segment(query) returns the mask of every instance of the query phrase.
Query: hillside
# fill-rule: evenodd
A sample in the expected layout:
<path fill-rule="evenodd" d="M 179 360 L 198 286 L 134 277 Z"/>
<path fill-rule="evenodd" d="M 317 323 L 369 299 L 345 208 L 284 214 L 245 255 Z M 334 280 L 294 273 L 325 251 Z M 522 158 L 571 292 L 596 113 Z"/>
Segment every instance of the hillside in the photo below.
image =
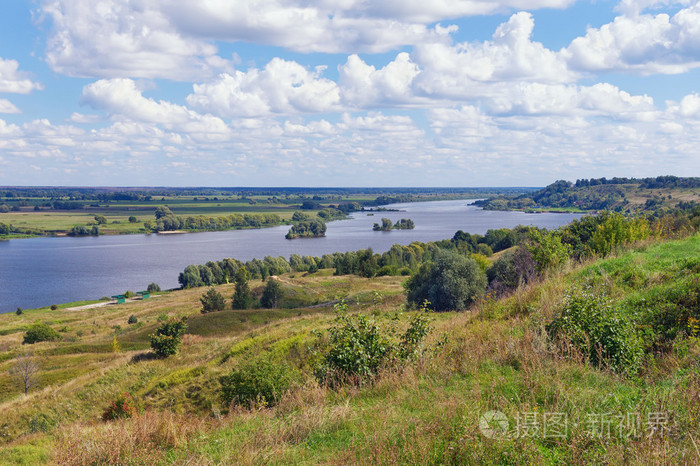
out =
<path fill-rule="evenodd" d="M 403 330 L 415 312 L 402 313 L 404 277 L 331 276 L 327 269 L 310 275 L 289 274 L 279 277 L 286 295 L 278 310 L 229 310 L 201 315 L 199 298 L 206 288 L 176 291 L 145 301 L 78 311 L 44 309 L 0 316 L 0 457 L 3 462 L 81 464 L 125 463 L 134 464 L 329 463 L 574 463 L 691 463 L 700 461 L 697 445 L 700 416 L 700 345 L 697 338 L 700 303 L 700 234 L 687 239 L 642 245 L 606 259 L 568 265 L 499 299 L 485 298 L 466 312 L 430 313 L 431 331 L 417 361 L 385 366 L 371 383 L 333 387 L 319 385 L 314 375 L 319 341 L 316 331 L 338 325 L 331 304 L 345 298 L 353 315 L 363 315 L 381 328 Z M 637 370 L 627 372 L 594 361 L 595 354 L 577 351 L 576 339 L 555 339 L 545 330 L 587 293 L 609 297 L 600 312 L 616 312 L 637 329 L 640 342 L 603 337 L 645 349 Z M 219 378 L 252 360 L 278 362 L 288 367 L 293 386 L 275 406 L 231 407 L 222 405 Z M 150 358 L 148 337 L 165 317 L 186 317 L 189 328 L 179 353 L 166 359 Z M 40 383 L 25 397 L 8 372 L 16 355 L 31 350 L 41 362 Z M 99 419 L 112 400 L 124 391 L 130 393 L 143 410 L 132 418 L 107 422 Z M 23 331 L 38 318 L 49 323 L 64 337 L 61 341 L 21 346 Z M 485 413 L 497 410 L 506 416 L 508 430 L 498 423 Z M 228 299 L 233 292 L 233 284 L 216 287 Z M 253 280 L 250 287 L 259 295 L 263 283 Z M 126 324 L 130 315 L 138 317 L 138 324 Z"/>
<path fill-rule="evenodd" d="M 606 210 L 630 213 L 636 212 L 659 213 L 663 214 L 677 208 L 692 208 L 693 204 L 700 203 L 700 178 L 682 178 L 670 176 L 662 176 L 655 178 L 636 179 L 632 178 L 623 178 L 578 180 L 574 183 L 562 180 L 556 182 L 538 191 L 512 196 L 498 196 L 474 203 L 488 210 L 565 211 L 595 211 Z"/>

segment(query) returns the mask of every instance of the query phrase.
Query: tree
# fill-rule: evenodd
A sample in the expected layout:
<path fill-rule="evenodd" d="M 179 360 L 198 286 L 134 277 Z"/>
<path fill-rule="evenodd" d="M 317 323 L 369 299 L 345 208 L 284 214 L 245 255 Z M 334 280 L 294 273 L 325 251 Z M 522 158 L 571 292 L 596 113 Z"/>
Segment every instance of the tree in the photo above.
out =
<path fill-rule="evenodd" d="M 129 223 L 137 223 L 138 221 L 138 219 L 134 216 L 129 216 L 128 219 Z"/>
<path fill-rule="evenodd" d="M 158 220 L 162 219 L 166 217 L 170 217 L 174 216 L 173 212 L 166 206 L 160 206 L 155 209 L 155 218 Z"/>
<path fill-rule="evenodd" d="M 157 329 L 155 333 L 150 335 L 151 343 L 151 347 L 158 357 L 164 357 L 164 358 L 177 353 L 182 342 L 182 338 L 187 330 L 187 326 L 185 322 L 181 320 L 179 321 L 172 321 L 166 322 Z"/>
<path fill-rule="evenodd" d="M 416 274 L 409 279 L 406 284 L 408 302 L 419 306 L 426 300 L 430 302 L 433 309 L 437 311 L 458 310 L 463 310 L 481 296 L 485 290 L 487 282 L 485 273 L 473 258 L 460 255 L 451 251 L 441 250 L 434 255 L 434 262 L 424 263 Z"/>
<path fill-rule="evenodd" d="M 280 300 L 283 296 L 283 291 L 279 281 L 277 279 L 271 278 L 267 282 L 262 294 L 261 299 L 261 303 L 262 307 L 267 308 L 277 308 L 278 304 Z"/>
<path fill-rule="evenodd" d="M 94 220 L 100 225 L 108 223 L 107 222 L 107 220 L 105 216 L 99 214 L 94 216 Z"/>
<path fill-rule="evenodd" d="M 32 344 L 44 341 L 54 341 L 59 339 L 60 335 L 51 327 L 47 324 L 42 322 L 36 322 L 29 327 L 25 333 L 23 341 L 23 344 Z"/>
<path fill-rule="evenodd" d="M 201 313 L 206 313 L 224 310 L 225 304 L 223 296 L 217 291 L 212 286 L 200 299 L 202 306 Z"/>
<path fill-rule="evenodd" d="M 235 291 L 233 296 L 232 309 L 248 309 L 252 304 L 253 299 L 251 295 L 248 283 L 250 276 L 245 266 L 238 269 L 235 278 Z"/>
<path fill-rule="evenodd" d="M 157 283 L 153 282 L 148 285 L 147 290 L 150 293 L 156 292 L 160 292 L 161 290 L 160 286 Z"/>
<path fill-rule="evenodd" d="M 27 395 L 30 388 L 34 386 L 37 382 L 40 366 L 34 357 L 30 354 L 26 355 L 20 355 L 15 358 L 15 362 L 11 370 L 11 373 L 14 377 L 21 385 L 24 391 L 24 394 Z"/>

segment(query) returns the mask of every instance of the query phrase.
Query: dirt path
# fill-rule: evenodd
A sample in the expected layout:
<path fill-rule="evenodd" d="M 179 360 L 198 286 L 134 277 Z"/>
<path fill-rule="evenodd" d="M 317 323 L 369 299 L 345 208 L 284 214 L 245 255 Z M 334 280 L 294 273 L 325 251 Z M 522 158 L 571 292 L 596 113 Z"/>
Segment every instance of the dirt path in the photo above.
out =
<path fill-rule="evenodd" d="M 116 299 L 111 301 L 105 301 L 86 305 L 67 308 L 64 308 L 63 311 L 78 311 L 85 310 L 102 307 L 110 305 L 116 305 Z M 131 298 L 125 300 L 125 303 L 135 302 L 143 300 L 140 298 Z M 153 299 L 163 296 L 161 295 L 154 295 L 147 299 Z"/>

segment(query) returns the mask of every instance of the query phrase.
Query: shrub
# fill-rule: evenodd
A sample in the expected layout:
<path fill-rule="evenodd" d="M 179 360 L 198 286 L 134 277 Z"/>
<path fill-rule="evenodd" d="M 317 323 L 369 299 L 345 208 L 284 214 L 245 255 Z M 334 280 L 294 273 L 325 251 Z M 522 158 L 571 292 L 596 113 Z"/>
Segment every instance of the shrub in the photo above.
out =
<path fill-rule="evenodd" d="M 430 329 L 424 306 L 419 314 L 412 318 L 405 333 L 397 338 L 393 327 L 383 329 L 367 316 L 362 314 L 352 316 L 347 313 L 348 309 L 346 303 L 340 303 L 335 306 L 336 316 L 335 323 L 329 330 L 329 340 L 321 358 L 321 362 L 315 373 L 319 381 L 333 386 L 348 382 L 362 383 L 373 378 L 381 367 L 387 366 L 396 361 L 407 361 L 420 354 L 423 341 Z"/>
<path fill-rule="evenodd" d="M 269 406 L 278 402 L 283 394 L 290 388 L 294 379 L 294 371 L 287 365 L 275 362 L 268 358 L 257 358 L 252 360 L 248 360 L 233 370 L 230 374 L 219 379 L 222 387 L 221 398 L 226 405 L 233 403 L 244 405 L 261 404 Z"/>
<path fill-rule="evenodd" d="M 130 315 L 128 319 L 128 324 L 134 324 L 138 323 L 138 318 L 134 315 Z"/>
<path fill-rule="evenodd" d="M 28 429 L 30 433 L 37 433 L 41 432 L 46 433 L 50 432 L 57 422 L 44 413 L 38 413 L 32 417 L 29 421 L 28 425 Z"/>
<path fill-rule="evenodd" d="M 161 290 L 160 286 L 157 283 L 153 282 L 148 285 L 147 290 L 149 293 L 160 292 Z"/>
<path fill-rule="evenodd" d="M 129 223 L 137 223 L 138 221 L 138 219 L 134 216 L 129 216 L 128 219 Z"/>
<path fill-rule="evenodd" d="M 57 310 L 58 308 L 59 307 L 55 304 L 52 304 L 50 307 L 51 310 Z"/>
<path fill-rule="evenodd" d="M 516 288 L 521 284 L 526 284 L 536 277 L 535 263 L 530 252 L 526 248 L 518 247 L 515 251 L 509 250 L 499 257 L 487 271 L 487 276 L 489 283 L 489 289 L 497 293 L 501 293 L 510 289 Z"/>
<path fill-rule="evenodd" d="M 225 304 L 223 296 L 212 287 L 206 293 L 202 295 L 200 299 L 202 306 L 201 313 L 206 313 L 224 310 Z"/>
<path fill-rule="evenodd" d="M 60 335 L 51 327 L 48 324 L 40 322 L 36 322 L 29 327 L 24 336 L 23 344 L 32 344 L 44 341 L 55 341 L 60 339 Z"/>
<path fill-rule="evenodd" d="M 17 307 L 16 314 L 17 315 L 22 315 L 23 313 L 23 311 L 21 307 Z"/>
<path fill-rule="evenodd" d="M 127 299 L 135 297 L 136 295 L 137 294 L 132 291 L 128 290 L 124 292 L 124 295 Z"/>
<path fill-rule="evenodd" d="M 606 366 L 617 372 L 624 373 L 635 373 L 641 364 L 643 353 L 642 341 L 635 326 L 619 307 L 614 306 L 606 297 L 589 289 L 569 295 L 560 316 L 547 325 L 546 329 L 550 336 L 566 339 L 576 348 L 595 366 Z"/>
<path fill-rule="evenodd" d="M 133 398 L 129 393 L 125 392 L 116 397 L 105 410 L 101 418 L 105 421 L 109 421 L 124 418 L 129 418 L 137 414 L 137 410 L 136 403 Z"/>
<path fill-rule="evenodd" d="M 155 333 L 150 335 L 151 343 L 151 347 L 157 356 L 162 357 L 167 357 L 175 354 L 178 352 L 183 336 L 187 330 L 187 326 L 184 321 L 174 321 L 170 322 L 166 322 L 157 329 Z"/>
<path fill-rule="evenodd" d="M 561 235 L 556 232 L 543 232 L 533 229 L 530 234 L 530 242 L 527 247 L 536 263 L 536 268 L 538 272 L 542 272 L 547 269 L 558 267 L 564 263 L 572 252 L 571 245 L 562 242 Z"/>
<path fill-rule="evenodd" d="M 422 264 L 418 272 L 406 282 L 407 298 L 409 304 L 419 305 L 426 301 L 430 301 L 435 311 L 461 310 L 465 309 L 483 294 L 487 283 L 485 274 L 476 261 L 470 257 L 465 257 L 453 252 L 441 250 L 435 254 L 435 261 Z"/>

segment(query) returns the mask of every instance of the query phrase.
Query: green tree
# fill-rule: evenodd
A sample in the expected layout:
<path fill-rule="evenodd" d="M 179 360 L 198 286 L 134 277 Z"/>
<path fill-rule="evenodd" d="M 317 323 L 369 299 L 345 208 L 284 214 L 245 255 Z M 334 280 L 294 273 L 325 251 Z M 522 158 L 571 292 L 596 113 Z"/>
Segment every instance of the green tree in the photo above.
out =
<path fill-rule="evenodd" d="M 158 220 L 168 217 L 170 217 L 174 216 L 173 212 L 166 206 L 160 206 L 155 209 L 155 218 Z"/>
<path fill-rule="evenodd" d="M 283 291 L 279 281 L 271 277 L 267 282 L 262 294 L 261 299 L 261 303 L 262 307 L 267 308 L 277 308 L 280 300 L 283 296 Z"/>
<path fill-rule="evenodd" d="M 100 225 L 108 223 L 107 222 L 107 220 L 105 216 L 99 214 L 94 216 L 94 220 Z"/>
<path fill-rule="evenodd" d="M 248 284 L 250 276 L 245 266 L 238 269 L 235 278 L 235 291 L 233 296 L 232 309 L 246 309 L 252 306 L 253 299 Z"/>
<path fill-rule="evenodd" d="M 160 292 L 161 290 L 160 286 L 157 283 L 153 282 L 148 285 L 147 290 L 150 293 L 156 292 Z"/>
<path fill-rule="evenodd" d="M 182 342 L 182 338 L 187 330 L 187 326 L 185 322 L 180 320 L 181 321 L 172 321 L 166 322 L 157 329 L 155 333 L 150 335 L 151 347 L 157 356 L 162 357 L 167 357 L 177 353 Z"/>
<path fill-rule="evenodd" d="M 439 250 L 434 257 L 434 262 L 428 262 L 421 265 L 419 271 L 406 282 L 407 297 L 409 304 L 420 305 L 426 301 L 430 302 L 434 310 L 438 311 L 457 310 L 464 310 L 484 293 L 487 282 L 485 273 L 473 258 L 460 255 L 451 251 Z"/>
<path fill-rule="evenodd" d="M 201 313 L 206 313 L 224 310 L 225 304 L 223 296 L 217 291 L 212 286 L 200 299 L 202 306 Z"/>
<path fill-rule="evenodd" d="M 569 257 L 572 251 L 571 246 L 562 242 L 561 235 L 556 232 L 550 231 L 543 231 L 533 229 L 530 234 L 530 242 L 527 248 L 530 252 L 536 264 L 537 271 L 542 272 L 547 269 L 557 267 L 563 264 Z"/>
<path fill-rule="evenodd" d="M 138 221 L 138 219 L 134 216 L 129 216 L 128 219 L 129 223 L 137 223 Z"/>

